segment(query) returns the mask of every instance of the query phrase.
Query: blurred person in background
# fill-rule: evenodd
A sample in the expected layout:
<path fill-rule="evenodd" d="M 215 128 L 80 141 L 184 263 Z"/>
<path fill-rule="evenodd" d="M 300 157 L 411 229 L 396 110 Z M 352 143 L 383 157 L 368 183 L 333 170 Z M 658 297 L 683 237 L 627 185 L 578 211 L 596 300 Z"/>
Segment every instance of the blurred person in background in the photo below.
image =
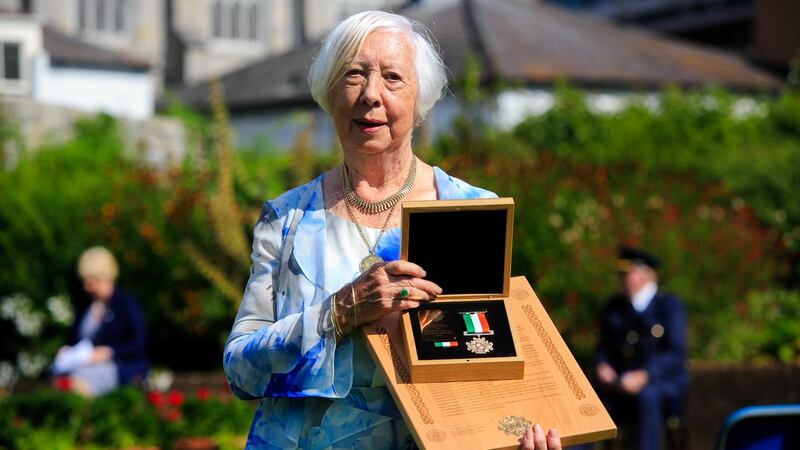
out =
<path fill-rule="evenodd" d="M 76 321 L 72 326 L 71 345 L 60 349 L 53 365 L 53 373 L 62 380 L 66 377 L 69 381 L 67 387 L 85 396 L 100 395 L 121 385 L 130 383 L 138 385 L 144 381 L 148 368 L 146 353 L 146 333 L 143 315 L 135 298 L 117 287 L 118 265 L 112 253 L 104 247 L 96 246 L 85 250 L 79 258 L 77 272 L 82 281 L 86 297 L 76 310 Z"/>
<path fill-rule="evenodd" d="M 442 292 L 440 287 L 428 280 L 423 267 L 399 259 L 400 199 L 428 200 L 497 197 L 493 193 L 471 186 L 418 159 L 412 151 L 412 132 L 441 95 L 446 83 L 444 65 L 422 26 L 404 17 L 384 12 L 368 11 L 347 18 L 333 29 L 325 39 L 310 71 L 311 95 L 331 117 L 343 152 L 343 161 L 327 173 L 266 203 L 254 230 L 251 274 L 224 355 L 224 369 L 232 391 L 242 399 L 260 399 L 247 440 L 247 448 L 338 448 L 381 449 L 414 448 L 414 442 L 357 328 L 362 325 L 430 300 Z M 554 429 L 546 433 L 538 425 L 522 434 L 522 449 L 561 449 L 560 439 Z"/>
<path fill-rule="evenodd" d="M 614 419 L 626 433 L 626 447 L 642 450 L 657 450 L 661 448 L 665 423 L 674 426 L 681 413 L 681 405 L 688 379 L 686 369 L 686 322 L 684 308 L 680 299 L 659 289 L 657 272 L 659 260 L 643 250 L 629 247 L 620 247 L 617 264 L 620 287 L 620 293 L 610 299 L 601 318 L 601 334 L 595 356 L 595 374 L 598 386 L 598 393 Z"/>

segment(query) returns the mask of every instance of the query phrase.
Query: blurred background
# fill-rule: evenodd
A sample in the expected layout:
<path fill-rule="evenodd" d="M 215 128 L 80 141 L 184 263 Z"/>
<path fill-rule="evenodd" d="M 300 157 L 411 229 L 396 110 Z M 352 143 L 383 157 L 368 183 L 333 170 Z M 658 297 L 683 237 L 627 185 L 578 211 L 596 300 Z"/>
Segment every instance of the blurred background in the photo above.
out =
<path fill-rule="evenodd" d="M 450 90 L 415 134 L 414 149 L 424 159 L 469 182 L 516 199 L 513 274 L 527 276 L 579 361 L 588 366 L 598 335 L 598 314 L 616 287 L 615 262 L 619 243 L 644 247 L 662 258 L 660 285 L 682 297 L 687 307 L 691 381 L 683 429 L 687 449 L 711 448 L 724 417 L 737 406 L 800 401 L 800 103 L 800 1 L 773 0 L 0 0 L 0 443 L 0 448 L 69 448 L 80 447 L 241 448 L 254 405 L 232 400 L 221 370 L 222 352 L 249 272 L 251 231 L 263 202 L 337 164 L 340 154 L 330 123 L 310 97 L 306 69 L 321 36 L 340 19 L 367 8 L 397 11 L 426 24 L 438 41 L 451 77 Z M 151 372 L 144 384 L 90 400 L 58 391 L 47 371 L 58 349 L 66 342 L 82 287 L 75 270 L 80 252 L 93 245 L 106 245 L 120 261 L 120 285 L 137 296 L 145 316 Z"/>

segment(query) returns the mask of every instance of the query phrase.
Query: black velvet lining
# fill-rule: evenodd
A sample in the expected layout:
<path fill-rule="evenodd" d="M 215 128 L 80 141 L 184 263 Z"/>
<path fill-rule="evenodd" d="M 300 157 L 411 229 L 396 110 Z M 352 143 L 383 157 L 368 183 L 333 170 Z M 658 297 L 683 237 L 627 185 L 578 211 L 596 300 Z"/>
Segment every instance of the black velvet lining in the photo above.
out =
<path fill-rule="evenodd" d="M 481 300 L 477 301 L 435 302 L 425 304 L 409 312 L 418 358 L 422 360 L 457 359 L 467 359 L 516 356 L 512 337 L 504 302 L 500 300 Z M 435 347 L 435 340 L 427 340 L 423 339 L 419 318 L 420 311 L 441 309 L 449 326 L 453 330 L 458 346 L 449 348 Z M 461 312 L 475 312 L 478 311 L 485 311 L 487 320 L 494 334 L 481 336 L 493 343 L 493 352 L 481 355 L 470 352 L 465 344 L 475 336 L 466 336 L 462 333 L 467 330 L 461 317 Z"/>
<path fill-rule="evenodd" d="M 499 294 L 503 292 L 507 209 L 491 210 L 446 211 L 436 212 L 415 212 L 409 215 L 408 236 L 408 260 L 421 266 L 427 273 L 426 278 L 438 284 L 443 290 L 443 294 Z"/>

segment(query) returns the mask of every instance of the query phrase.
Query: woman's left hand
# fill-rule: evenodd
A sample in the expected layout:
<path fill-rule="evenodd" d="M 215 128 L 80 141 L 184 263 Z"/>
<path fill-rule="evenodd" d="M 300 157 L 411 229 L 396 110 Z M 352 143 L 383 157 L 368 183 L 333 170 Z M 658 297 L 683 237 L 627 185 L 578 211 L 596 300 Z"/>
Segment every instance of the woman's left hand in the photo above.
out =
<path fill-rule="evenodd" d="M 555 429 L 550 429 L 546 435 L 538 423 L 530 429 L 527 429 L 519 440 L 521 450 L 561 450 L 562 447 L 560 437 Z"/>

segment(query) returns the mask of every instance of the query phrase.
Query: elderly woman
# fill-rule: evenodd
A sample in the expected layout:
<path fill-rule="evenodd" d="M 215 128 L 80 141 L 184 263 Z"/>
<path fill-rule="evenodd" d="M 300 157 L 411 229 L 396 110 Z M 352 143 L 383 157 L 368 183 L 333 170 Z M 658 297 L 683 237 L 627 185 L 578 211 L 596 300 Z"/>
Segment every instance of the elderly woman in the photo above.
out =
<path fill-rule="evenodd" d="M 395 311 L 408 309 L 435 298 L 442 288 L 425 279 L 425 268 L 397 259 L 399 252 L 400 199 L 424 200 L 493 197 L 493 193 L 471 186 L 415 158 L 411 145 L 413 130 L 440 97 L 446 82 L 443 64 L 421 27 L 400 15 L 371 11 L 354 15 L 336 26 L 326 38 L 310 70 L 311 91 L 316 101 L 331 117 L 343 151 L 343 163 L 318 178 L 265 203 L 254 233 L 251 275 L 224 353 L 224 368 L 233 393 L 244 399 L 260 399 L 248 439 L 248 448 L 357 448 L 372 449 L 413 447 L 413 441 L 356 328 Z M 560 441 L 554 430 L 547 435 L 537 426 L 520 439 L 524 448 L 560 448 Z"/>
<path fill-rule="evenodd" d="M 134 297 L 115 286 L 118 273 L 117 263 L 111 252 L 103 247 L 97 246 L 88 249 L 80 256 L 77 269 L 88 301 L 78 308 L 72 332 L 72 346 L 64 347 L 59 351 L 53 366 L 54 375 L 69 376 L 71 389 L 86 396 L 100 395 L 126 383 L 141 384 L 148 371 L 146 354 L 145 327 L 142 313 Z"/>

